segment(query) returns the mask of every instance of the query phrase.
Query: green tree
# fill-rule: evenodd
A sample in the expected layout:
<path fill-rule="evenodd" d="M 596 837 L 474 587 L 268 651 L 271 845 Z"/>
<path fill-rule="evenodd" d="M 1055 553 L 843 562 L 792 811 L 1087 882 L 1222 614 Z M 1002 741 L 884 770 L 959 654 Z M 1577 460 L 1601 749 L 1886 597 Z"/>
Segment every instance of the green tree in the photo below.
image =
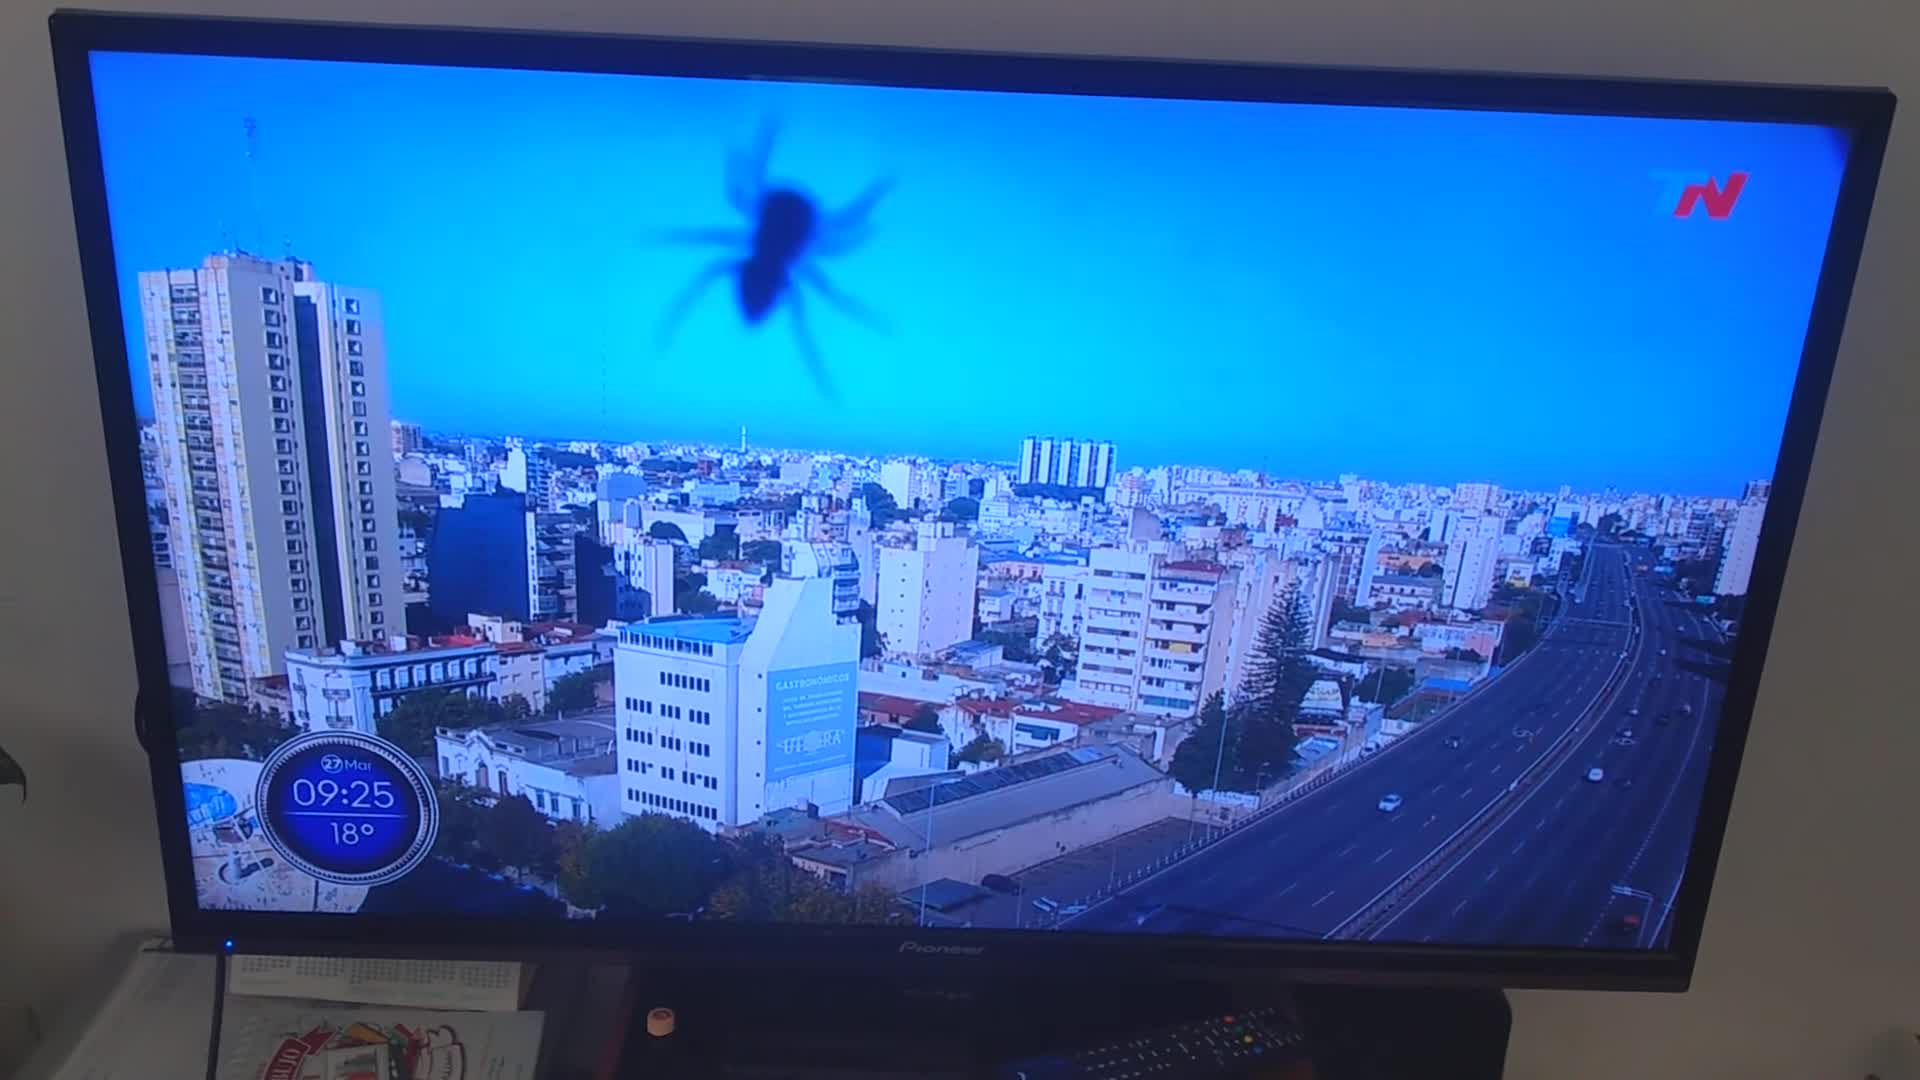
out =
<path fill-rule="evenodd" d="M 916 710 L 914 714 L 903 726 L 906 730 L 938 734 L 943 732 L 938 709 L 934 705 L 922 703 Z"/>
<path fill-rule="evenodd" d="M 298 733 L 296 728 L 257 708 L 248 708 L 217 700 L 199 698 L 190 691 L 176 688 L 171 694 L 172 714 L 176 723 L 176 744 L 181 761 L 215 758 L 236 758 L 260 762 L 275 748 Z"/>
<path fill-rule="evenodd" d="M 720 605 L 716 597 L 703 588 L 680 594 L 676 597 L 676 607 L 679 613 L 693 615 L 705 615 L 717 611 Z"/>
<path fill-rule="evenodd" d="M 1209 790 L 1250 791 L 1254 785 L 1248 777 L 1243 758 L 1244 736 L 1249 715 L 1246 709 L 1236 709 L 1230 715 L 1221 692 L 1214 692 L 1203 705 L 1193 729 L 1177 746 L 1169 767 L 1169 775 L 1194 794 Z"/>
<path fill-rule="evenodd" d="M 435 729 L 441 727 L 461 729 L 483 727 L 507 721 L 507 710 L 500 703 L 484 697 L 470 697 L 460 691 L 445 691 L 428 689 L 415 691 L 400 698 L 392 711 L 377 722 L 379 733 L 416 757 L 430 759 L 434 757 Z"/>
<path fill-rule="evenodd" d="M 714 891 L 707 905 L 708 917 L 727 921 L 825 924 L 886 923 L 901 914 L 893 893 L 883 888 L 869 887 L 849 893 L 840 891 L 794 866 L 777 840 L 757 833 L 743 837 L 735 847 L 733 872 Z"/>
<path fill-rule="evenodd" d="M 1601 516 L 1596 524 L 1597 532 L 1604 537 L 1610 537 L 1620 532 L 1624 525 L 1624 519 L 1617 512 L 1609 512 Z"/>
<path fill-rule="evenodd" d="M 1246 727 L 1240 746 L 1245 770 L 1273 772 L 1291 761 L 1294 742 L 1292 725 L 1303 697 L 1318 676 L 1318 669 L 1306 659 L 1313 637 L 1306 599 L 1296 583 L 1289 583 L 1265 613 L 1257 641 L 1248 660 L 1245 700 L 1237 711 L 1245 711 Z"/>
<path fill-rule="evenodd" d="M 1041 662 L 1049 669 L 1051 682 L 1058 684 L 1076 676 L 1079 644 L 1073 637 L 1061 632 L 1056 632 L 1048 637 L 1040 649 Z"/>
<path fill-rule="evenodd" d="M 1416 571 L 1415 576 L 1432 578 L 1444 576 L 1444 567 L 1439 561 L 1430 561 L 1425 563 Z"/>
<path fill-rule="evenodd" d="M 1000 760 L 1005 754 L 1004 748 L 993 738 L 985 734 L 979 734 L 954 754 L 953 761 L 972 764 L 982 764 Z"/>
<path fill-rule="evenodd" d="M 871 481 L 862 484 L 861 493 L 874 528 L 883 528 L 892 521 L 902 516 L 893 495 L 879 484 Z"/>
<path fill-rule="evenodd" d="M 554 680 L 547 697 L 547 711 L 551 713 L 569 713 L 592 709 L 598 705 L 597 686 L 611 681 L 612 675 L 610 665 L 566 674 Z"/>
<path fill-rule="evenodd" d="M 885 636 L 877 631 L 877 613 L 873 604 L 863 600 L 858 603 L 856 615 L 861 631 L 860 655 L 863 659 L 882 655 L 886 648 Z"/>
<path fill-rule="evenodd" d="M 1447 659 L 1474 662 L 1483 662 L 1487 659 L 1475 650 L 1462 648 L 1449 648 L 1445 654 Z"/>
<path fill-rule="evenodd" d="M 1539 636 L 1536 622 L 1532 618 L 1523 616 L 1508 619 L 1504 625 L 1500 649 L 1501 662 L 1508 665 L 1536 644 Z"/>
<path fill-rule="evenodd" d="M 1343 622 L 1350 622 L 1365 625 L 1371 622 L 1372 610 L 1365 606 L 1334 602 L 1329 621 L 1329 626 Z"/>
<path fill-rule="evenodd" d="M 593 832 L 581 848 L 571 871 L 563 867 L 559 882 L 564 896 L 578 908 L 607 908 L 613 914 L 661 914 L 693 910 L 704 905 L 710 893 L 732 871 L 732 859 L 719 841 L 695 824 L 659 814 L 645 813 L 628 818 L 614 828 Z"/>
<path fill-rule="evenodd" d="M 740 545 L 739 558 L 777 570 L 783 564 L 783 545 L 777 540 L 753 540 Z"/>
<path fill-rule="evenodd" d="M 1410 669 L 1399 667 L 1383 667 L 1364 676 L 1357 685 L 1356 694 L 1361 700 L 1386 705 L 1390 705 L 1406 695 L 1413 688 L 1414 676 Z"/>
<path fill-rule="evenodd" d="M 740 545 L 737 533 L 731 528 L 723 528 L 702 540 L 698 547 L 698 556 L 704 560 L 734 560 L 740 556 Z"/>
<path fill-rule="evenodd" d="M 484 814 L 480 844 L 492 849 L 500 864 L 513 869 L 517 877 L 527 870 L 541 871 L 552 865 L 554 858 L 552 826 L 525 796 L 517 794 L 498 798 Z"/>
<path fill-rule="evenodd" d="M 655 520 L 648 528 L 648 536 L 658 540 L 665 540 L 684 544 L 688 542 L 685 533 L 678 525 L 667 521 Z"/>
<path fill-rule="evenodd" d="M 485 796 L 481 790 L 454 779 L 444 778 L 437 786 L 437 803 L 439 811 L 439 823 L 432 850 L 432 855 L 451 862 L 475 866 L 488 871 L 498 869 L 501 864 L 491 848 L 484 844 L 489 808 L 482 800 Z"/>
<path fill-rule="evenodd" d="M 980 505 L 978 500 L 970 497 L 962 496 L 949 501 L 946 505 L 942 517 L 949 521 L 960 522 L 976 521 L 979 516 Z"/>

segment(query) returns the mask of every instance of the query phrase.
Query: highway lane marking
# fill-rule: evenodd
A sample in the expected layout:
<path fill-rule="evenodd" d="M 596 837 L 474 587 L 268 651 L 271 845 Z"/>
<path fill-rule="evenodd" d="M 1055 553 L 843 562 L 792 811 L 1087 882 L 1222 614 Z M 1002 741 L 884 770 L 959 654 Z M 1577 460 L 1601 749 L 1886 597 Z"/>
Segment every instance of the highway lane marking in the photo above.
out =
<path fill-rule="evenodd" d="M 1547 819 L 1543 817 L 1536 822 L 1534 829 L 1538 831 L 1543 828 L 1547 823 Z"/>
<path fill-rule="evenodd" d="M 1460 793 L 1459 798 L 1465 798 L 1475 790 L 1473 787 L 1469 787 Z"/>
<path fill-rule="evenodd" d="M 1517 855 L 1525 845 L 1527 841 L 1526 838 L 1522 838 L 1511 850 L 1510 854 Z"/>
<path fill-rule="evenodd" d="M 1496 865 L 1486 874 L 1483 880 L 1489 882 L 1499 873 L 1500 867 Z"/>
<path fill-rule="evenodd" d="M 1293 891 L 1298 887 L 1299 881 L 1291 883 L 1274 895 L 1275 897 L 1284 896 Z"/>
<path fill-rule="evenodd" d="M 1450 917 L 1458 916 L 1461 910 L 1469 903 L 1472 898 L 1468 897 L 1461 900 L 1455 905 L 1450 913 Z"/>
<path fill-rule="evenodd" d="M 1385 858 L 1393 853 L 1394 848 L 1388 848 L 1375 857 L 1371 862 L 1375 864 L 1380 862 Z"/>
<path fill-rule="evenodd" d="M 1349 854 L 1357 848 L 1357 842 L 1350 844 L 1340 852 L 1336 858 L 1343 858 Z"/>
<path fill-rule="evenodd" d="M 1318 900 L 1309 907 L 1316 908 L 1334 895 L 1336 890 L 1330 890 Z"/>
<path fill-rule="evenodd" d="M 1435 815 L 1430 815 L 1422 824 L 1419 828 L 1423 829 L 1434 823 L 1437 819 L 1437 814 Z"/>

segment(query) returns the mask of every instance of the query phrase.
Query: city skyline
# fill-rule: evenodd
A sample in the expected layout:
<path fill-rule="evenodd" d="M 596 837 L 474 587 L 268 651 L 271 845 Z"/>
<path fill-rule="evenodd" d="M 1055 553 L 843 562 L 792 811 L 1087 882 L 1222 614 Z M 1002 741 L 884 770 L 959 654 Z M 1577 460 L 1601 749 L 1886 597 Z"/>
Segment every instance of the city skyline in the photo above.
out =
<path fill-rule="evenodd" d="M 907 92 L 866 88 L 119 55 L 96 62 L 103 141 L 121 273 L 194 264 L 210 249 L 286 244 L 329 279 L 381 293 L 387 313 L 394 411 L 427 427 L 564 432 L 571 438 L 679 440 L 745 423 L 769 443 L 846 446 L 852 429 L 870 453 L 999 460 L 1034 427 L 1096 434 L 1121 446 L 1120 464 L 1187 460 L 1308 477 L 1354 472 L 1396 483 L 1482 478 L 1522 489 L 1725 491 L 1771 473 L 1843 148 L 1824 130 L 1688 122 Z M 876 333 L 815 304 L 814 327 L 844 397 L 835 405 L 816 399 L 784 325 L 743 334 L 721 287 L 697 304 L 669 352 L 652 349 L 662 315 L 710 253 L 642 242 L 651 230 L 733 224 L 721 190 L 724 160 L 770 115 L 781 119 L 773 172 L 804 178 L 830 208 L 879 179 L 893 180 L 867 247 L 825 265 L 837 285 L 887 316 L 892 332 Z M 1641 166 L 1736 157 L 1756 174 L 1736 221 L 1682 223 L 1647 212 Z M 146 164 L 179 153 L 230 165 L 178 180 Z M 1031 155 L 1017 177 L 975 150 L 990 135 Z M 1079 262 L 1007 257 L 1026 236 Z M 1470 163 L 1439 151 L 1464 139 L 1485 150 Z M 859 133 L 805 118 L 860 114 Z M 352 116 L 351 153 L 340 153 L 336 116 Z M 928 426 L 929 410 L 967 422 Z"/>

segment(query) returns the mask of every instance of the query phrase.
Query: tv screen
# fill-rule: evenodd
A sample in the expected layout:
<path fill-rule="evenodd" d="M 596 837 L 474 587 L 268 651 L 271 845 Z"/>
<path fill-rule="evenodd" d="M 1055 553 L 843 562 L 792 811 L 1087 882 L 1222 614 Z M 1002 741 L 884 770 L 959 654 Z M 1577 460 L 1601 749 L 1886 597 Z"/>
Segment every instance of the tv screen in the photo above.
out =
<path fill-rule="evenodd" d="M 982 76 L 941 86 L 844 79 L 587 71 L 388 62 L 175 47 L 84 54 L 111 255 L 106 293 L 109 429 L 137 450 L 144 517 L 128 526 L 170 697 L 156 741 L 175 900 L 204 928 L 270 912 L 348 936 L 375 917 L 514 940 L 626 941 L 744 927 L 859 926 L 1045 940 L 1292 941 L 1665 954 L 1700 905 L 1760 657 L 1800 488 L 1833 341 L 1808 342 L 1817 304 L 1842 302 L 1860 221 L 1834 232 L 1863 127 L 1696 109 L 1542 107 L 1524 93 L 1443 107 L 1160 91 L 1032 92 Z M 1838 299 L 1820 290 L 1835 245 L 1847 252 Z"/>

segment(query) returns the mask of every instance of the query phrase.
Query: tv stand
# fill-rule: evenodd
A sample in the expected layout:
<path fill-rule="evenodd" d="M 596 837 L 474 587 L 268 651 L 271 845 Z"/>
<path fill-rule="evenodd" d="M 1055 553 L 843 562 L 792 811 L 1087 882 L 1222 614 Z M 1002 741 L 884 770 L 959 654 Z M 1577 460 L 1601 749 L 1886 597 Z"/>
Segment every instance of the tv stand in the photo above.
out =
<path fill-rule="evenodd" d="M 1311 1066 L 1258 1074 L 1301 1080 L 1497 1080 L 1503 1068 L 1510 1015 L 1500 991 L 1343 987 L 1139 977 L 939 978 L 913 981 L 877 976 L 868 980 L 841 975 L 777 977 L 720 971 L 701 974 L 640 970 L 635 973 L 632 1016 L 619 1075 L 623 1080 L 689 1080 L 697 1078 L 907 1078 L 939 1080 L 986 1076 L 999 1063 L 1257 1006 L 1287 1006 L 1299 1017 L 1310 1047 Z M 657 1006 L 674 1010 L 675 1033 L 663 1041 L 646 1035 L 646 1013 Z"/>

